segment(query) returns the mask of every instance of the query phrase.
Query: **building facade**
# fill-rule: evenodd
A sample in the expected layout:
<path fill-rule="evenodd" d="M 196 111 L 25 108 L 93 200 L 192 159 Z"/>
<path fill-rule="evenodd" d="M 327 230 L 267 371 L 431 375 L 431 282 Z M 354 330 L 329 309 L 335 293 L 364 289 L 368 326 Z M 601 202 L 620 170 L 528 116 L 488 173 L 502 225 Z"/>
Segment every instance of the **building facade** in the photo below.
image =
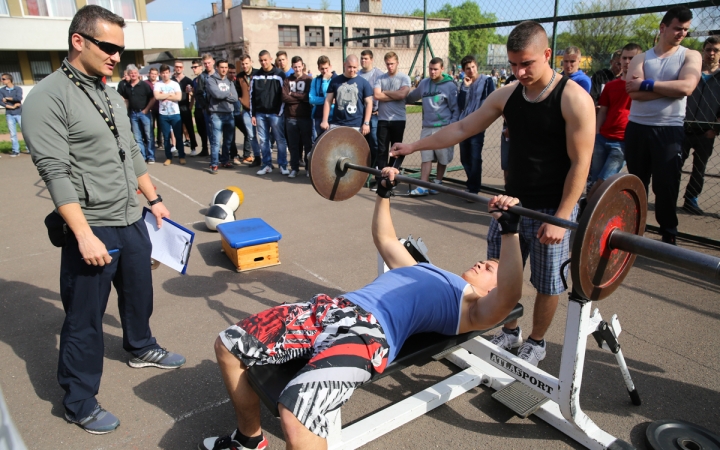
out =
<path fill-rule="evenodd" d="M 242 4 L 232 7 L 232 0 L 224 0 L 213 5 L 213 16 L 196 22 L 197 39 L 199 52 L 236 62 L 242 53 L 248 53 L 256 63 L 260 50 L 268 50 L 274 55 L 277 50 L 285 50 L 290 58 L 297 55 L 302 57 L 310 71 L 315 71 L 317 58 L 322 55 L 328 56 L 336 70 L 342 71 L 342 19 L 339 11 L 268 7 L 266 0 L 244 0 Z M 346 36 L 359 37 L 423 29 L 423 19 L 417 17 L 382 15 L 381 0 L 362 0 L 359 6 L 362 12 L 346 13 Z M 348 43 L 347 54 L 358 54 L 366 48 L 374 52 L 376 66 L 383 67 L 382 58 L 387 51 L 395 51 L 399 57 L 399 70 L 408 73 L 422 35 L 414 35 L 356 41 Z M 433 53 L 447 61 L 449 41 L 449 33 L 435 33 L 431 35 Z M 449 27 L 449 19 L 428 19 L 428 29 Z M 421 56 L 415 66 L 421 70 L 422 60 Z"/>
<path fill-rule="evenodd" d="M 0 42 L 0 72 L 12 74 L 16 84 L 23 86 L 26 95 L 31 87 L 58 68 L 68 52 L 68 32 L 71 20 L 78 9 L 88 4 L 94 4 L 104 7 L 125 18 L 126 22 L 125 35 L 126 50 L 121 57 L 120 67 L 116 67 L 113 77 L 107 82 L 118 82 L 121 77 L 121 71 L 129 64 L 143 65 L 143 52 L 158 52 L 165 49 L 184 49 L 183 27 L 181 22 L 150 22 L 147 18 L 146 4 L 154 0 L 0 0 L 0 29 L 3 33 Z"/>

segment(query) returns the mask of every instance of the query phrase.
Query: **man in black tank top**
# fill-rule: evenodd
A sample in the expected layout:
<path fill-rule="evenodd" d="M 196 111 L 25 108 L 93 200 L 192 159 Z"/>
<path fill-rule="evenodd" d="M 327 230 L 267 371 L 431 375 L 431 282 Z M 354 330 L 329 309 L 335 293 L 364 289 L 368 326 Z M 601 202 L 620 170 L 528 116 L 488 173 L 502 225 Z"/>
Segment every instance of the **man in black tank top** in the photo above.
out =
<path fill-rule="evenodd" d="M 394 144 L 390 156 L 406 155 L 421 150 L 447 147 L 485 130 L 502 115 L 507 120 L 510 147 L 506 184 L 507 193 L 520 199 L 523 206 L 569 220 L 576 220 L 578 202 L 588 175 L 595 138 L 595 113 L 592 99 L 580 85 L 554 72 L 548 63 L 552 55 L 544 28 L 536 22 L 526 21 L 515 27 L 508 39 L 508 58 L 519 83 L 503 87 L 491 94 L 477 111 L 434 135 L 411 144 Z M 532 331 L 524 345 L 517 323 L 509 323 L 492 341 L 505 349 L 520 347 L 519 356 L 534 365 L 545 357 L 544 336 L 550 325 L 563 289 L 559 267 L 569 256 L 569 233 L 564 229 L 523 217 L 520 229 L 521 243 L 524 261 L 530 254 L 531 282 L 537 290 Z M 496 257 L 500 248 L 497 222 L 493 220 L 488 235 L 488 258 Z"/>

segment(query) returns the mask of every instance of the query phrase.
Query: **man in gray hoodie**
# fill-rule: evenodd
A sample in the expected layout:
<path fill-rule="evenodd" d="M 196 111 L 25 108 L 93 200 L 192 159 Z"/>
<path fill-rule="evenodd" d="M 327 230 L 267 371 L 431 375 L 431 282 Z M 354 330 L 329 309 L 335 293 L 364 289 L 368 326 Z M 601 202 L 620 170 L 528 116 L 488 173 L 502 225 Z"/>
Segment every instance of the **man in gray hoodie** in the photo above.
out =
<path fill-rule="evenodd" d="M 208 79 L 206 86 L 211 129 L 214 136 L 211 147 L 211 157 L 210 170 L 211 174 L 217 174 L 219 164 L 226 168 L 234 167 L 230 161 L 230 148 L 234 138 L 235 123 L 233 114 L 234 110 L 234 105 L 238 100 L 238 95 L 234 83 L 227 78 L 229 68 L 227 60 L 217 60 L 216 70 Z M 218 155 L 220 151 L 221 140 L 222 138 L 222 155 Z"/>
<path fill-rule="evenodd" d="M 103 367 L 104 348 L 102 324 L 111 286 L 116 288 L 123 333 L 123 348 L 133 356 L 127 364 L 136 368 L 151 366 L 169 369 L 177 368 L 185 364 L 185 358 L 160 348 L 150 330 L 149 320 L 153 310 L 153 292 L 150 265 L 152 245 L 141 213 L 137 190 L 143 193 L 159 227 L 170 214 L 152 185 L 142 154 L 133 136 L 123 97 L 114 90 L 105 88 L 102 77 L 111 76 L 124 50 L 124 19 L 99 6 L 89 4 L 77 12 L 69 27 L 69 53 L 59 69 L 38 83 L 28 97 L 23 110 L 23 132 L 31 150 L 31 156 L 51 196 L 59 216 L 54 213 L 46 219 L 49 230 L 57 227 L 64 242 L 53 242 L 62 246 L 60 274 L 60 293 L 65 315 L 59 343 L 58 382 L 65 391 L 63 402 L 66 419 L 93 434 L 109 433 L 119 426 L 118 418 L 99 406 L 97 399 Z"/>
<path fill-rule="evenodd" d="M 423 79 L 416 88 L 406 97 L 406 103 L 411 105 L 422 98 L 423 119 L 422 124 L 421 139 L 431 135 L 439 131 L 444 127 L 457 121 L 460 113 L 457 101 L 457 88 L 453 81 L 451 76 L 443 72 L 444 63 L 441 58 L 436 57 L 431 60 L 428 66 L 429 78 Z M 437 171 L 435 183 L 442 184 L 442 180 L 446 167 L 452 160 L 454 156 L 454 146 L 446 148 L 422 151 L 421 180 L 428 181 L 432 167 L 433 160 L 437 158 Z M 429 190 L 421 187 L 417 187 L 410 192 L 410 196 L 425 196 L 429 194 L 437 194 L 439 191 Z"/>

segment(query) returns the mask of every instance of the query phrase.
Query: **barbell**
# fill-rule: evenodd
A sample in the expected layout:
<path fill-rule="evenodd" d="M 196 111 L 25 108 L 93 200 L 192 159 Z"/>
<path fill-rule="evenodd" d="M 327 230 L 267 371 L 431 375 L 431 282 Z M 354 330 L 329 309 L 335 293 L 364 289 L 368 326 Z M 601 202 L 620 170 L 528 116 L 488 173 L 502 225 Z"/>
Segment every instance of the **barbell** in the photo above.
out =
<path fill-rule="evenodd" d="M 589 201 L 578 223 L 518 206 L 511 207 L 510 211 L 526 217 L 575 231 L 570 268 L 575 292 L 589 300 L 600 300 L 606 298 L 620 286 L 633 264 L 636 256 L 640 255 L 720 280 L 720 258 L 678 247 L 643 237 L 647 212 L 647 198 L 644 186 L 637 176 L 626 174 L 617 174 L 607 179 Z M 316 192 L 325 198 L 334 201 L 341 201 L 351 198 L 361 190 L 367 179 L 367 174 L 382 175 L 380 170 L 369 167 L 370 149 L 363 135 L 352 128 L 340 127 L 322 133 L 310 155 L 309 165 L 311 182 Z M 476 202 L 488 203 L 490 199 L 479 195 L 397 174 L 396 181 L 424 187 Z"/>

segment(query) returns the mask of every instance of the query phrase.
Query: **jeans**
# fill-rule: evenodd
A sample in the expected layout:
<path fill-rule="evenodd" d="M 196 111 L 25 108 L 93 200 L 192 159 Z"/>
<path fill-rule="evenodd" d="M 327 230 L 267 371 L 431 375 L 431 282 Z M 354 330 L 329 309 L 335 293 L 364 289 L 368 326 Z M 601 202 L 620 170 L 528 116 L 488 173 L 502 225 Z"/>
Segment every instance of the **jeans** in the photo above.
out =
<path fill-rule="evenodd" d="M 467 176 L 466 186 L 469 192 L 477 194 L 480 190 L 482 177 L 482 150 L 484 142 L 484 132 L 481 132 L 461 142 L 460 143 L 460 159 Z"/>
<path fill-rule="evenodd" d="M 130 116 L 131 126 L 134 136 L 134 138 L 140 150 L 143 157 L 146 161 L 155 161 L 155 145 L 152 132 L 152 113 L 143 114 L 141 111 L 130 111 Z"/>
<path fill-rule="evenodd" d="M 207 129 L 206 120 L 205 116 L 203 112 L 200 108 L 196 107 L 194 110 L 194 116 L 198 134 L 200 135 L 202 148 L 200 152 L 208 153 L 208 136 Z"/>
<path fill-rule="evenodd" d="M 402 142 L 406 125 L 406 121 L 384 121 L 378 121 L 377 135 L 378 149 L 376 157 L 372 162 L 372 166 L 381 169 L 388 165 L 389 151 L 391 145 Z"/>
<path fill-rule="evenodd" d="M 13 154 L 18 154 L 20 151 L 19 142 L 17 136 L 17 132 L 16 125 L 21 127 L 21 115 L 11 115 L 6 113 L 6 120 L 10 135 L 11 139 L 12 151 Z"/>
<path fill-rule="evenodd" d="M 312 119 L 313 127 L 312 144 L 314 145 L 318 138 L 322 135 L 325 130 L 324 130 L 319 126 L 322 122 L 322 118 L 314 118 Z"/>
<path fill-rule="evenodd" d="M 588 185 L 600 180 L 605 180 L 611 176 L 620 172 L 625 164 L 625 142 L 605 138 L 605 137 L 598 133 L 596 136 L 591 165 L 589 175 L 590 177 Z"/>
<path fill-rule="evenodd" d="M 291 158 L 290 163 L 291 169 L 295 171 L 299 171 L 299 160 L 304 148 L 305 154 L 305 160 L 311 149 L 312 127 L 311 118 L 294 118 L 286 117 L 285 121 L 287 136 L 287 140 Z"/>
<path fill-rule="evenodd" d="M 171 160 L 172 156 L 171 147 L 172 149 L 171 136 L 171 129 L 176 139 L 176 146 L 179 158 L 185 158 L 182 130 L 182 122 L 180 114 L 175 114 L 173 115 L 159 115 L 158 120 L 158 125 L 163 138 L 166 159 Z"/>
<path fill-rule="evenodd" d="M 676 211 L 676 205 L 679 191 L 682 162 L 682 144 L 685 134 L 682 126 L 652 126 L 642 125 L 629 121 L 625 133 L 626 157 L 628 172 L 639 177 L 642 181 L 647 192 L 652 177 L 652 189 L 655 195 L 655 216 L 663 236 L 676 235 L 678 222 Z"/>
<path fill-rule="evenodd" d="M 257 136 L 258 144 L 261 150 L 262 156 L 262 167 L 272 166 L 272 156 L 271 152 L 269 130 L 271 129 L 273 135 L 277 143 L 278 148 L 277 157 L 277 162 L 280 167 L 287 168 L 287 146 L 284 131 L 283 117 L 275 114 L 257 113 L 255 117 L 257 126 Z"/>
<path fill-rule="evenodd" d="M 371 161 L 375 161 L 378 156 L 378 139 L 377 135 L 378 127 L 378 114 L 372 114 L 370 121 L 370 131 L 365 137 L 368 144 L 370 148 L 371 156 Z"/>
<path fill-rule="evenodd" d="M 684 196 L 687 199 L 697 199 L 703 190 L 705 171 L 708 161 L 713 151 L 714 138 L 708 138 L 702 134 L 698 135 L 686 134 L 682 147 L 682 164 L 684 165 L 685 161 L 688 157 L 691 149 L 694 149 L 692 170 L 690 178 L 688 182 Z"/>
<path fill-rule="evenodd" d="M 247 132 L 246 135 L 247 139 L 250 143 L 253 155 L 256 159 L 261 157 L 260 147 L 257 140 L 256 135 L 256 128 L 252 124 L 252 118 L 248 110 L 244 110 L 242 113 L 242 117 L 244 124 L 245 131 L 243 133 Z"/>
<path fill-rule="evenodd" d="M 211 146 L 211 166 L 216 166 L 229 162 L 230 150 L 231 144 L 233 140 L 235 131 L 235 125 L 233 113 L 210 113 L 212 133 Z M 219 156 L 221 143 L 222 141 L 222 152 Z"/>

